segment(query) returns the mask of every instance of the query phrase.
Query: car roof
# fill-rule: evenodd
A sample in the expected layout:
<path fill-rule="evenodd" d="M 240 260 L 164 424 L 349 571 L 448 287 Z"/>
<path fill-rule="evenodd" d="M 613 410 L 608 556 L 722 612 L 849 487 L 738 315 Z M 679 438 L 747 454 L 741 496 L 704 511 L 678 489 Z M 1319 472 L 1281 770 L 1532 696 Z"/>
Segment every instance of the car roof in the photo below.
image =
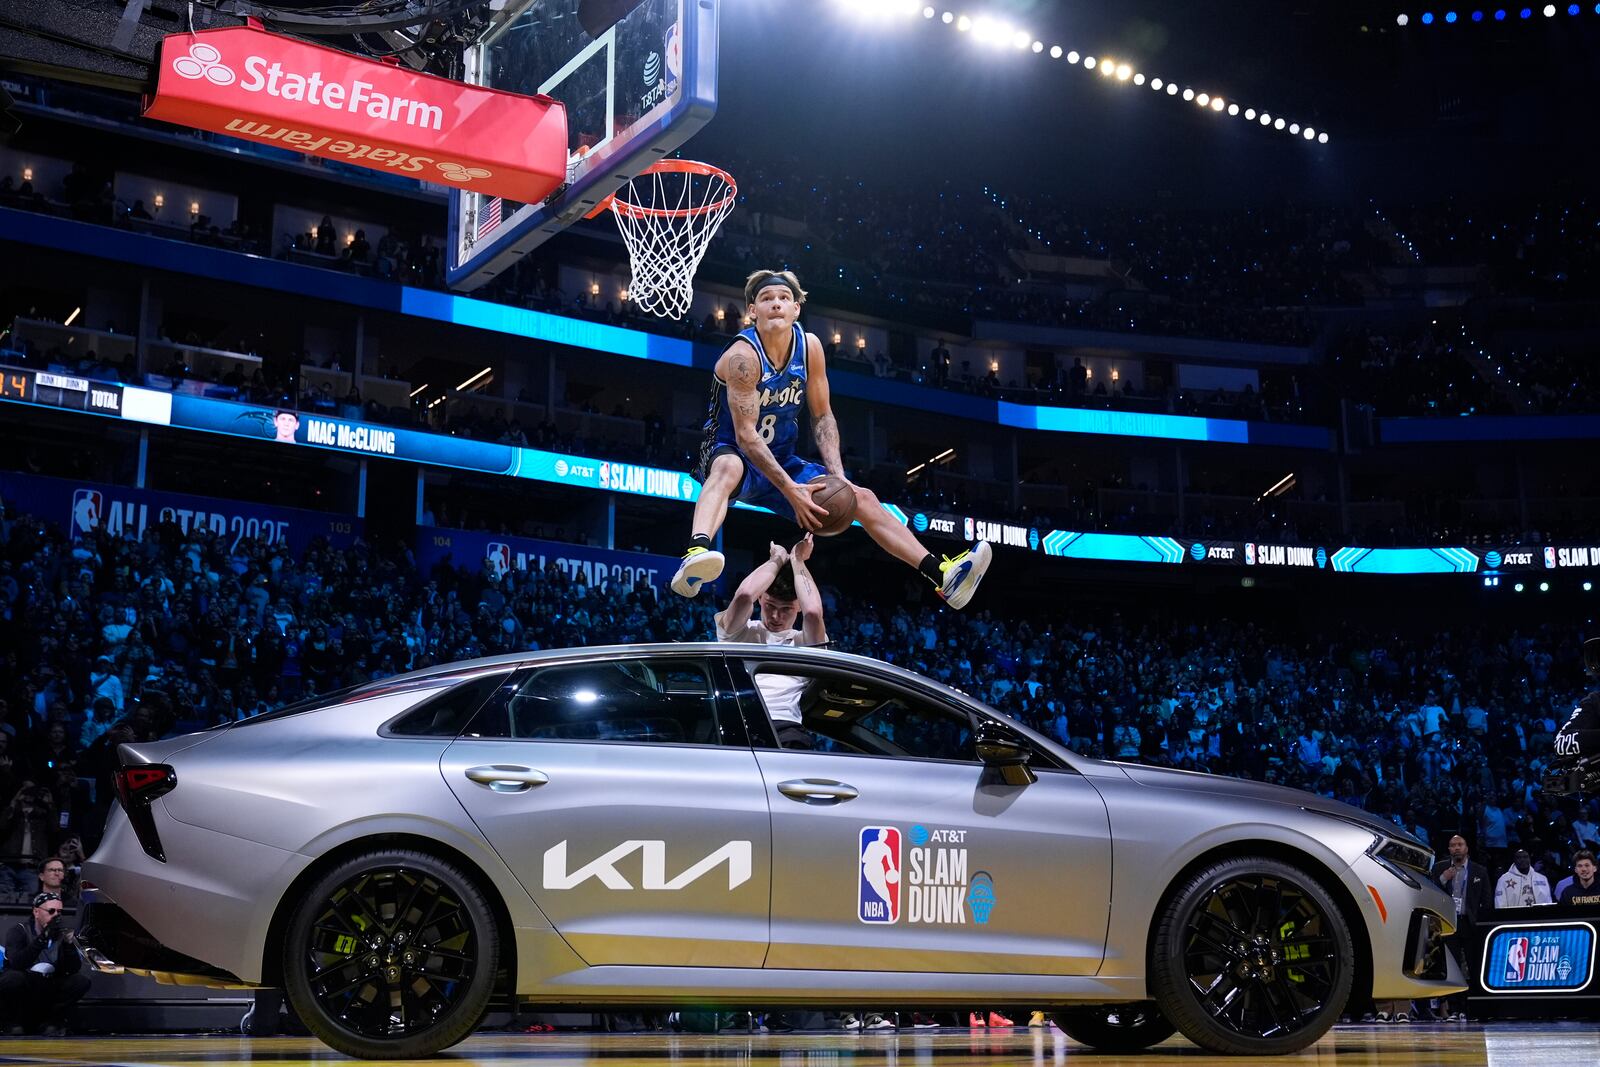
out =
<path fill-rule="evenodd" d="M 947 688 L 930 679 L 881 660 L 822 648 L 702 641 L 604 645 L 528 651 L 441 664 L 389 677 L 373 684 L 420 681 L 431 677 L 470 673 L 501 666 L 510 667 L 583 659 L 623 658 L 627 656 L 681 654 L 719 655 L 732 654 L 770 659 L 788 659 L 817 666 L 862 667 L 890 673 L 919 684 Z"/>

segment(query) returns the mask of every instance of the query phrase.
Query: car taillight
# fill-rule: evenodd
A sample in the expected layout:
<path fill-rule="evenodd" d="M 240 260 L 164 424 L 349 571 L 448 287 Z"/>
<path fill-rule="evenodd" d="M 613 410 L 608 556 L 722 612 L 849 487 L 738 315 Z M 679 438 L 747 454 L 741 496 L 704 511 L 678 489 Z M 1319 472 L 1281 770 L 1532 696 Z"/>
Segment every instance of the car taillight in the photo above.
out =
<path fill-rule="evenodd" d="M 173 767 L 161 764 L 138 764 L 119 767 L 113 776 L 120 804 L 126 813 L 145 853 L 160 862 L 166 861 L 150 807 L 152 802 L 175 788 L 177 781 Z"/>

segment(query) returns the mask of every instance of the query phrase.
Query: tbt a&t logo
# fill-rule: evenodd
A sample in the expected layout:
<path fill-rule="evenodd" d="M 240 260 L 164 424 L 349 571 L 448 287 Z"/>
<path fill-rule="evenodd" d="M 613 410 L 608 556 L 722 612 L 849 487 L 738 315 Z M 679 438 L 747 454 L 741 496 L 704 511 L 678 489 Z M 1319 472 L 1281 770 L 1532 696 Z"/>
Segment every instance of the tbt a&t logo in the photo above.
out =
<path fill-rule="evenodd" d="M 897 828 L 869 826 L 861 829 L 859 837 L 859 863 L 858 918 L 863 922 L 889 924 L 896 923 L 900 916 L 901 888 L 901 834 Z"/>

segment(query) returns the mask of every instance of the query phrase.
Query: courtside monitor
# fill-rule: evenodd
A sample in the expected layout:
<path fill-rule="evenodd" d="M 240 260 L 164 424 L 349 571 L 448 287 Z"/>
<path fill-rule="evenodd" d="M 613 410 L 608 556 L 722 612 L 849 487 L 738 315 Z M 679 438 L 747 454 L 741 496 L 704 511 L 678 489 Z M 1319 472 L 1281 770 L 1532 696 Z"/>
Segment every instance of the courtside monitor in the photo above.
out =
<path fill-rule="evenodd" d="M 465 78 L 471 83 L 529 95 L 546 94 L 565 104 L 569 134 L 567 184 L 542 204 L 522 204 L 466 190 L 451 190 L 447 283 L 464 291 L 484 284 L 533 249 L 589 213 L 610 193 L 682 144 L 709 121 L 716 108 L 717 0 L 507 0 L 480 42 L 467 52 Z"/>

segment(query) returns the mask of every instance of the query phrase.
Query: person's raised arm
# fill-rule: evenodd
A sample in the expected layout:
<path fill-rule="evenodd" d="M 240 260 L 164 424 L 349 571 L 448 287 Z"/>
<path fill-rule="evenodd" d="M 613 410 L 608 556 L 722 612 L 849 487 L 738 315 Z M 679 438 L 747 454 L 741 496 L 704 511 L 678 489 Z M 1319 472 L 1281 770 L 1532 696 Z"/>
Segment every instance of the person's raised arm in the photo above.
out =
<path fill-rule="evenodd" d="M 788 554 L 794 576 L 798 609 L 802 614 L 802 641 L 805 646 L 820 646 L 828 643 L 824 620 L 824 609 L 820 592 L 807 564 L 814 546 L 813 535 L 807 534 Z"/>
<path fill-rule="evenodd" d="M 744 458 L 769 480 L 791 504 L 798 522 L 805 530 L 816 530 L 828 517 L 828 513 L 812 499 L 817 487 L 797 485 L 773 456 L 758 426 L 759 410 L 760 358 L 749 345 L 740 343 L 733 346 L 720 358 L 716 372 L 727 388 L 729 409 L 733 420 L 737 445 Z"/>
<path fill-rule="evenodd" d="M 727 608 L 715 617 L 719 639 L 732 635 L 750 619 L 752 607 L 758 598 L 766 592 L 775 579 L 779 570 L 790 558 L 788 552 L 774 542 L 769 547 L 769 559 L 751 572 L 738 586 Z"/>
<path fill-rule="evenodd" d="M 825 467 L 830 474 L 843 478 L 844 474 L 837 422 L 831 408 L 831 393 L 826 371 L 826 362 L 820 339 L 808 332 L 806 336 L 807 352 L 807 375 L 806 396 L 812 420 L 812 436 Z"/>

